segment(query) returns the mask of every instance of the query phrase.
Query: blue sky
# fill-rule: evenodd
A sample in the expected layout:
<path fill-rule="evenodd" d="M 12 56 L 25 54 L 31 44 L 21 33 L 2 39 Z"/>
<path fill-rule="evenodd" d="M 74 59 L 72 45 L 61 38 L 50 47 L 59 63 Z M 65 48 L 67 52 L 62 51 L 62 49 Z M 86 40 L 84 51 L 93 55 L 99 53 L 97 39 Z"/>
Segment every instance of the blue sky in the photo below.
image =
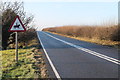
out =
<path fill-rule="evenodd" d="M 118 16 L 118 3 L 116 2 L 25 2 L 24 4 L 25 10 L 27 13 L 35 15 L 34 16 L 34 24 L 40 29 L 47 27 L 61 26 L 66 25 L 100 25 L 112 23 L 117 22 Z"/>

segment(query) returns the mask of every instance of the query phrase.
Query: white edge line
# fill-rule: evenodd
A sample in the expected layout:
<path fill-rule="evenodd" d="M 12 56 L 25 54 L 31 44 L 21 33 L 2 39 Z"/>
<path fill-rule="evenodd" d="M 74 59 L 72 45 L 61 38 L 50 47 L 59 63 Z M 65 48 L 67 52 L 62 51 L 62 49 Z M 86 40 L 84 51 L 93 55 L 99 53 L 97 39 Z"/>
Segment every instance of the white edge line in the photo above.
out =
<path fill-rule="evenodd" d="M 43 47 L 43 49 L 48 60 L 54 72 L 56 77 L 60 80 L 62 80 L 60 76 L 52 62 L 47 53 L 47 51 L 46 51 L 44 46 L 41 40 L 40 39 L 39 34 L 38 36 L 38 32 L 37 31 L 37 35 L 42 47 Z"/>
<path fill-rule="evenodd" d="M 120 62 L 119 60 L 118 60 L 107 56 L 96 52 L 94 51 L 92 51 L 88 49 L 78 46 L 74 44 L 68 42 L 55 37 L 44 32 L 44 34 L 45 34 L 57 40 L 69 45 L 76 48 L 88 53 L 89 53 L 98 57 L 106 60 L 114 63 L 120 65 L 119 61 Z M 98 54 L 99 54 L 99 55 L 98 56 Z"/>

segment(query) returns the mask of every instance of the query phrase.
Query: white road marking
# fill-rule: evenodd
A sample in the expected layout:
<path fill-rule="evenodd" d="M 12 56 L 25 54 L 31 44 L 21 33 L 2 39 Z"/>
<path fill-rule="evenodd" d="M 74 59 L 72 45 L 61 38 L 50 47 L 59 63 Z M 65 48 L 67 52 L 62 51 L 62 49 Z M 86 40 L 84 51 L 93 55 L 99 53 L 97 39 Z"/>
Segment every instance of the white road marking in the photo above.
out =
<path fill-rule="evenodd" d="M 55 37 L 47 33 L 43 32 L 45 34 L 57 40 L 69 45 L 83 51 L 91 54 L 98 57 L 106 60 L 114 63 L 120 65 L 120 60 L 118 60 L 114 58 L 104 55 L 94 51 L 90 50 L 86 48 L 84 48 L 80 46 L 78 46 L 74 44 L 68 42 Z"/>
<path fill-rule="evenodd" d="M 46 51 L 44 46 L 38 34 L 38 33 L 37 31 L 37 35 L 40 42 L 44 51 L 47 58 L 55 74 L 56 78 L 58 78 L 58 80 L 62 80 L 56 69 L 51 60 L 49 56 L 48 55 L 47 51 Z"/>

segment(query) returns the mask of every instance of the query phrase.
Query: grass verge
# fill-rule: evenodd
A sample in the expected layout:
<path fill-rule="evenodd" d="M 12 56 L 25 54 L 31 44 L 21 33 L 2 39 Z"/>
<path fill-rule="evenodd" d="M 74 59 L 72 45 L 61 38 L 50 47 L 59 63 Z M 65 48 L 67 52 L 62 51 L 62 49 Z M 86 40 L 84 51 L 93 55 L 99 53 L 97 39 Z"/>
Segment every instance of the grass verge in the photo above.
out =
<path fill-rule="evenodd" d="M 45 69 L 44 65 L 45 63 L 43 61 L 42 54 L 39 48 L 40 48 L 40 45 L 37 39 L 33 39 L 35 40 L 31 40 L 28 45 L 28 47 L 27 45 L 24 49 L 20 49 L 18 50 L 19 54 L 19 60 L 17 64 L 15 61 L 15 49 L 12 49 L 0 51 L 2 54 L 2 79 L 20 78 L 41 78 L 46 77 L 45 71 L 46 71 L 44 68 L 44 77 L 41 73 L 43 70 L 43 66 Z"/>
<path fill-rule="evenodd" d="M 35 76 L 34 72 L 35 70 L 33 68 L 33 64 L 35 63 L 35 59 L 33 57 L 33 53 L 32 55 L 31 49 L 19 49 L 19 60 L 17 64 L 16 65 L 15 58 L 15 50 L 13 49 L 11 50 L 6 50 L 2 51 L 2 68 L 3 66 L 2 72 L 3 72 L 2 76 L 3 80 L 5 78 L 34 78 Z"/>

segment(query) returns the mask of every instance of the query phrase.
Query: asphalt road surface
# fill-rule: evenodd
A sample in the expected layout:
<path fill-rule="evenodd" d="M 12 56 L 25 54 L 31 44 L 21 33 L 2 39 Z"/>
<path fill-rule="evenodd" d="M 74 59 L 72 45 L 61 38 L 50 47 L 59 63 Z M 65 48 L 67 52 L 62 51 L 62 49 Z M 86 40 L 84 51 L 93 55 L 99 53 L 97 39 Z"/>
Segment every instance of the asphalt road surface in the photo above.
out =
<path fill-rule="evenodd" d="M 96 44 L 83 41 L 76 40 L 74 39 L 68 38 L 61 36 L 46 32 L 40 31 L 38 31 L 37 34 L 42 46 L 49 63 L 57 79 L 58 78 L 94 78 L 118 78 L 119 76 L 119 67 L 120 63 L 118 55 L 118 51 L 117 49 L 105 46 L 99 45 Z"/>

